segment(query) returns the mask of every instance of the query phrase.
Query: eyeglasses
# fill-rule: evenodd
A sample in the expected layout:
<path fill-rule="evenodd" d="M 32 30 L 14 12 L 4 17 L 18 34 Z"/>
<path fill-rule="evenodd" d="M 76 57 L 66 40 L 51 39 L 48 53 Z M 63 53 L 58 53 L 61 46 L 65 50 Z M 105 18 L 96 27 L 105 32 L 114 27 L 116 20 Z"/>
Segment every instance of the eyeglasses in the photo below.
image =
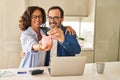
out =
<path fill-rule="evenodd" d="M 43 17 L 40 15 L 36 16 L 38 15 L 32 15 L 32 19 L 37 19 L 38 18 L 39 19 Z"/>
<path fill-rule="evenodd" d="M 52 16 L 48 16 L 48 19 L 51 20 L 58 20 L 60 18 L 62 18 L 58 16 L 50 17 Z"/>

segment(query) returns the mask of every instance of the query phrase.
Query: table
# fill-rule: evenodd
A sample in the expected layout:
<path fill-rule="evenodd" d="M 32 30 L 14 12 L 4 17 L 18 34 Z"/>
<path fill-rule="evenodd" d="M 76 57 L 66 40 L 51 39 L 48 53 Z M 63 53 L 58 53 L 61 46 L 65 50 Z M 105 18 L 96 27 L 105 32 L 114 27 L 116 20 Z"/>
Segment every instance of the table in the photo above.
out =
<path fill-rule="evenodd" d="M 22 69 L 22 68 L 8 69 L 1 69 L 3 70 L 11 72 L 13 74 L 11 76 L 5 77 L 0 78 L 0 80 L 49 80 L 47 67 L 37 67 L 35 68 L 26 68 Z M 44 73 L 40 75 L 34 75 L 34 76 L 29 73 L 29 70 L 34 70 L 35 69 L 43 69 L 44 71 Z M 26 74 L 17 74 L 17 72 L 23 72 L 25 71 L 28 73 Z"/>
<path fill-rule="evenodd" d="M 96 71 L 96 64 L 94 63 L 87 63 L 85 66 L 84 74 L 81 76 L 66 76 L 52 77 L 50 76 L 48 71 L 48 67 L 39 67 L 33 68 L 19 69 L 20 68 L 12 69 L 0 69 L 2 70 L 6 70 L 11 72 L 15 75 L 9 76 L 11 77 L 6 77 L 0 78 L 0 80 L 120 80 L 120 62 L 105 62 L 105 69 L 103 74 L 98 74 Z M 31 70 L 36 69 L 44 69 L 44 73 L 39 75 L 35 75 L 33 76 L 28 73 L 26 74 L 17 74 L 18 71 L 26 71 L 28 72 L 29 70 L 33 69 Z"/>
<path fill-rule="evenodd" d="M 86 64 L 85 66 L 85 70 L 83 75 L 81 76 L 72 76 L 58 77 L 50 77 L 50 80 L 120 80 L 120 62 L 105 62 L 105 69 L 103 74 L 98 74 L 96 70 L 96 64 L 94 63 Z"/>

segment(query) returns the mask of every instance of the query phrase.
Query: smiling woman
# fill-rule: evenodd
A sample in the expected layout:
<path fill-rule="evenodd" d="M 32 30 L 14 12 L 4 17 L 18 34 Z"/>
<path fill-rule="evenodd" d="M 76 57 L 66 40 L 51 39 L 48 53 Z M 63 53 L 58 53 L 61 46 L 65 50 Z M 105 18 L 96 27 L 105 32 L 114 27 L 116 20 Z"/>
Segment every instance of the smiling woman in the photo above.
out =
<path fill-rule="evenodd" d="M 40 29 L 40 25 L 45 23 L 46 22 L 46 18 L 44 9 L 40 7 L 36 6 L 29 6 L 24 12 L 22 16 L 23 27 L 24 29 L 22 33 L 20 38 L 22 47 L 22 51 L 25 52 L 25 56 L 22 59 L 20 64 L 20 68 L 36 67 L 45 66 L 47 65 L 43 63 L 46 63 L 47 60 L 46 59 L 47 52 L 46 51 L 50 50 L 52 46 L 52 39 L 51 41 L 49 40 L 50 41 L 49 44 L 42 43 L 44 38 L 44 40 L 47 39 L 47 38 L 48 37 L 43 37 L 43 35 L 45 36 L 45 33 Z M 50 40 L 51 38 L 51 37 L 49 38 Z"/>

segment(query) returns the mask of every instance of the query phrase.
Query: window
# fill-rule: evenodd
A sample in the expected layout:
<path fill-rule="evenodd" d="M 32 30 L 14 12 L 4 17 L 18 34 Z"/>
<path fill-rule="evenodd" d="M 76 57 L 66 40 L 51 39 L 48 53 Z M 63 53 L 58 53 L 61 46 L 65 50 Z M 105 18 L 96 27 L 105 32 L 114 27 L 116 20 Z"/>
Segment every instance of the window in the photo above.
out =
<path fill-rule="evenodd" d="M 80 37 L 80 22 L 78 21 L 65 21 L 64 20 L 63 25 L 70 26 L 75 30 L 78 37 Z"/>
<path fill-rule="evenodd" d="M 89 48 L 93 48 L 94 38 L 94 22 L 81 22 L 80 36 L 81 37 L 85 38 L 84 46 L 88 47 Z"/>
<path fill-rule="evenodd" d="M 94 22 L 89 22 L 85 21 L 87 22 L 83 21 L 85 22 L 81 21 L 81 19 L 77 17 L 72 18 L 74 17 L 68 17 L 70 18 L 66 17 L 65 18 L 65 19 L 63 23 L 63 25 L 69 25 L 70 26 L 75 30 L 78 37 L 79 38 L 85 39 L 83 40 L 78 39 L 79 42 L 82 47 L 89 49 L 93 49 L 94 37 Z"/>

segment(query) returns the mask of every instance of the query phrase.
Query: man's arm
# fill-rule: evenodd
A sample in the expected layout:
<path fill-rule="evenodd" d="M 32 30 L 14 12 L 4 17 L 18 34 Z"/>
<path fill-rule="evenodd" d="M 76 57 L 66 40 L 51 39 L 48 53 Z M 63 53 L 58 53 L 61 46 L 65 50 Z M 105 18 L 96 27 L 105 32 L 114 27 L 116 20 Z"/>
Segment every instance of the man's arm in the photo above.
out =
<path fill-rule="evenodd" d="M 77 54 L 79 54 L 81 52 L 81 48 L 76 38 L 76 35 L 72 35 L 68 34 L 66 36 L 65 34 L 65 39 L 63 43 L 60 43 L 60 44 L 64 50 L 68 53 L 70 54 L 68 55 L 72 55 L 70 56 Z"/>

